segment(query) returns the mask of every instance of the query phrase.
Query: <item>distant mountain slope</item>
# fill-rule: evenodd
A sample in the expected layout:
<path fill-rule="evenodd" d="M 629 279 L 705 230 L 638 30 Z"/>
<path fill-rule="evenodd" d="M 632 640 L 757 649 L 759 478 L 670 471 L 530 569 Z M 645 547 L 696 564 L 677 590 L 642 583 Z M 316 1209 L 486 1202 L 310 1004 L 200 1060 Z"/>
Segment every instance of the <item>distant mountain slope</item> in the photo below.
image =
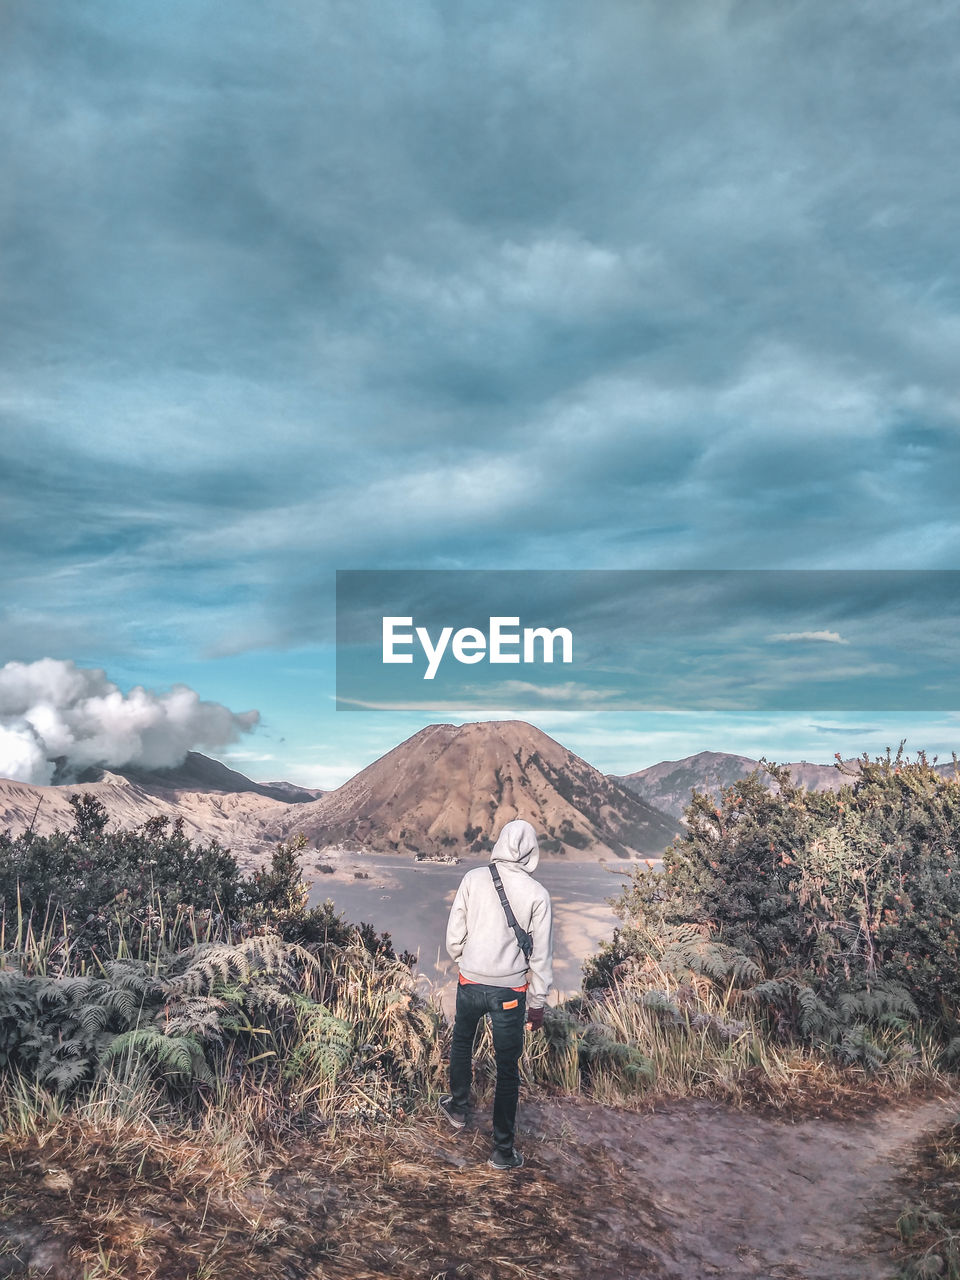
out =
<path fill-rule="evenodd" d="M 652 805 L 679 819 L 690 801 L 692 788 L 717 797 L 721 789 L 750 774 L 760 763 L 750 758 L 727 753 L 704 751 L 677 761 L 667 761 L 619 778 L 621 782 Z M 809 790 L 837 790 L 854 780 L 848 772 L 841 772 L 832 764 L 819 764 L 802 761 L 785 764 L 793 781 Z M 854 757 L 843 762 L 844 770 L 859 772 L 859 759 Z M 954 766 L 951 762 L 934 766 L 945 776 L 952 776 Z M 761 777 L 768 782 L 768 776 L 761 770 Z"/>
<path fill-rule="evenodd" d="M 69 797 L 76 793 L 92 793 L 106 806 L 113 826 L 126 827 L 138 826 L 151 817 L 182 818 L 187 836 L 204 842 L 215 838 L 244 860 L 276 842 L 266 831 L 264 819 L 296 802 L 293 796 L 312 801 L 324 793 L 283 784 L 257 784 L 240 773 L 197 752 L 190 752 L 181 767 L 159 770 L 89 771 L 76 782 L 40 787 L 0 778 L 0 830 L 9 829 L 15 834 L 32 826 L 39 834 L 70 828 L 74 819 Z"/>
<path fill-rule="evenodd" d="M 538 831 L 545 854 L 562 853 L 573 858 L 659 854 L 679 830 L 675 822 L 615 779 L 609 778 L 538 729 L 522 721 L 431 725 L 406 740 L 339 788 L 316 801 L 276 815 L 268 825 L 280 835 L 301 831 L 319 847 L 345 845 L 379 851 L 474 854 L 489 849 L 501 825 L 517 816 L 528 819 Z"/>
<path fill-rule="evenodd" d="M 473 854 L 487 850 L 502 823 L 516 816 L 529 819 L 540 833 L 545 854 L 581 858 L 659 854 L 676 835 L 693 787 L 714 794 L 757 766 L 754 759 L 723 753 L 705 751 L 681 760 L 663 762 L 624 777 L 606 776 L 535 727 L 519 721 L 427 726 L 332 792 L 320 792 L 286 783 L 257 783 L 201 753 L 191 752 L 180 767 L 162 770 L 93 771 L 78 781 L 44 788 L 0 778 L 0 830 L 48 832 L 72 826 L 71 793 L 91 792 L 103 801 L 115 826 L 135 826 L 156 815 L 183 819 L 187 835 L 199 840 L 217 839 L 246 863 L 259 859 L 280 839 L 301 830 L 319 847 L 342 845 L 374 851 Z M 836 789 L 851 779 L 832 766 L 801 762 L 787 765 L 796 781 L 807 787 Z M 954 765 L 950 762 L 936 765 L 941 774 L 952 776 Z M 857 759 L 845 763 L 855 771 Z"/>
<path fill-rule="evenodd" d="M 717 795 L 720 789 L 749 774 L 758 763 L 746 757 L 718 752 L 704 751 L 680 760 L 662 762 L 631 774 L 618 777 L 620 782 L 651 804 L 677 819 L 681 818 L 691 796 L 691 788 Z"/>
<path fill-rule="evenodd" d="M 288 782 L 257 783 L 220 762 L 195 751 L 190 751 L 182 764 L 174 767 L 149 771 L 127 767 L 116 772 L 132 781 L 150 789 L 201 791 L 214 790 L 233 793 L 251 793 L 285 803 L 303 803 L 315 800 L 325 793 L 321 790 L 300 787 Z"/>

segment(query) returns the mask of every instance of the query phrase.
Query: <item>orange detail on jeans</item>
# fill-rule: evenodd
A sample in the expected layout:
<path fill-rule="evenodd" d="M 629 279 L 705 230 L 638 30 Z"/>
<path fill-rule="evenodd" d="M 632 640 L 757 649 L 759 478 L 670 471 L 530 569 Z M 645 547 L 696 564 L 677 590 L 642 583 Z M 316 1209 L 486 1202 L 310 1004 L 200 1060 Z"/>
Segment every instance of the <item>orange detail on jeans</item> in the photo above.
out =
<path fill-rule="evenodd" d="M 461 974 L 459 976 L 459 985 L 478 985 L 471 980 L 467 979 Z M 519 992 L 524 992 L 528 990 L 529 983 L 522 986 L 511 987 L 510 989 Z"/>

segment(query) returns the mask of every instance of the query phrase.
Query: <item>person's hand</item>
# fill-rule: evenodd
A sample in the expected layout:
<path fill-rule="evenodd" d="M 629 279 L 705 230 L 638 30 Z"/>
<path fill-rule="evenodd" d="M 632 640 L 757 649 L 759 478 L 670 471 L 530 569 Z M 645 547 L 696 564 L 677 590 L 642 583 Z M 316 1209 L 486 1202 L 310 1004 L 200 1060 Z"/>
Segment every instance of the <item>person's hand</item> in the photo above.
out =
<path fill-rule="evenodd" d="M 526 1022 L 525 1025 L 527 1030 L 538 1030 L 542 1028 L 544 1013 L 543 1007 L 531 1008 L 527 1010 Z"/>

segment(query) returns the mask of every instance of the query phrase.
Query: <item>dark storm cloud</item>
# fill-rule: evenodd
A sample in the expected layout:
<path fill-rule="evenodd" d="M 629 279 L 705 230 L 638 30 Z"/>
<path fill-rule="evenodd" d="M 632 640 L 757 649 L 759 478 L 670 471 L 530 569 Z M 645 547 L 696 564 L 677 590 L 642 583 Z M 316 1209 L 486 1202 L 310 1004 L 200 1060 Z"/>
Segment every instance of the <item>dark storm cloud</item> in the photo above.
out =
<path fill-rule="evenodd" d="M 0 407 L 8 422 L 5 539 L 20 612 L 0 634 L 11 656 L 32 658 L 54 599 L 88 639 L 106 612 L 118 646 L 295 644 L 327 632 L 333 568 L 352 566 L 948 566 L 957 558 L 959 288 L 955 251 L 958 19 L 949 7 L 882 4 L 628 3 L 442 6 L 438 3 L 114 3 L 100 2 L 7 5 L 0 56 L 7 89 L 0 141 L 6 184 L 0 199 L 1 322 L 6 340 Z"/>

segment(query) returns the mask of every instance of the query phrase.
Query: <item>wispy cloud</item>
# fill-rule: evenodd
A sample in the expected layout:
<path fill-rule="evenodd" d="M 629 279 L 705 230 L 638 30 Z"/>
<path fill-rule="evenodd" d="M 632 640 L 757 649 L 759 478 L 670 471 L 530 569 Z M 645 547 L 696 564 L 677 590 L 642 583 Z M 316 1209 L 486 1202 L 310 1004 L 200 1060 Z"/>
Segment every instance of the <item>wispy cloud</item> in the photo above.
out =
<path fill-rule="evenodd" d="M 805 642 L 826 643 L 846 645 L 851 642 L 843 637 L 838 633 L 824 630 L 775 633 L 767 637 L 768 641 L 782 643 Z"/>

